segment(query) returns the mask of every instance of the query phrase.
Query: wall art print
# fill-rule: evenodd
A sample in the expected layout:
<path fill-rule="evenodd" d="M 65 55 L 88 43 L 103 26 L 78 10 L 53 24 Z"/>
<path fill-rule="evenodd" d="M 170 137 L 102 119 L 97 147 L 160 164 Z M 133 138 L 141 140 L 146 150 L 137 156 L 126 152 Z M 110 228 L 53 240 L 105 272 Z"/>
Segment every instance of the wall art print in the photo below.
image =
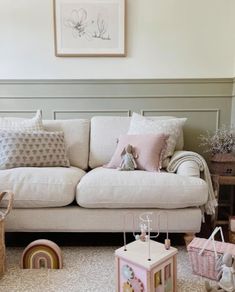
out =
<path fill-rule="evenodd" d="M 55 52 L 56 56 L 68 57 L 85 56 L 125 56 L 125 0 L 54 0 L 54 19 L 55 41 Z"/>

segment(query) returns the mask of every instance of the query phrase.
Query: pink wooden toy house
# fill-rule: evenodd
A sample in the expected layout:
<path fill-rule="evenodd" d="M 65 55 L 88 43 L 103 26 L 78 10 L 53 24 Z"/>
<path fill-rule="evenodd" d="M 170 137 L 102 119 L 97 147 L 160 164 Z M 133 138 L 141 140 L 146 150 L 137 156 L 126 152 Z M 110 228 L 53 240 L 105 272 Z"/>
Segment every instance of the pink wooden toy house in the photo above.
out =
<path fill-rule="evenodd" d="M 138 239 L 128 244 L 123 243 L 125 245 L 115 251 L 116 271 L 116 292 L 177 292 L 177 254 L 178 252 L 176 248 L 170 246 L 168 238 L 166 239 L 166 243 L 164 244 L 159 243 L 150 239 L 151 237 L 150 232 L 151 228 L 146 228 L 145 239 L 142 238 L 143 231 L 140 236 L 134 236 Z M 124 240 L 125 242 L 125 231 L 124 233 Z"/>
<path fill-rule="evenodd" d="M 116 256 L 116 271 L 117 275 L 116 284 L 116 292 L 177 292 L 176 284 L 177 278 L 176 256 L 178 252 L 176 248 L 170 247 L 170 249 L 166 250 L 165 245 L 154 241 L 150 240 L 151 256 L 151 260 L 148 260 L 148 255 L 146 246 L 147 242 L 143 242 L 138 240 L 126 245 L 126 252 L 123 247 L 116 250 L 115 254 Z"/>

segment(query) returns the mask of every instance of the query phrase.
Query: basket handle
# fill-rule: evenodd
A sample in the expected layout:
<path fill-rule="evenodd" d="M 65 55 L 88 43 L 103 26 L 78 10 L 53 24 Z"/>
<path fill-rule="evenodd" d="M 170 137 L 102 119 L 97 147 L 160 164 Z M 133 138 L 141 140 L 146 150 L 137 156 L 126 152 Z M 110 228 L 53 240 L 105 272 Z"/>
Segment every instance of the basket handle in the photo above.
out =
<path fill-rule="evenodd" d="M 212 241 L 213 247 L 216 258 L 218 255 L 216 250 L 214 238 L 217 232 L 220 231 L 220 235 L 221 235 L 222 242 L 224 242 L 224 238 L 222 228 L 220 227 L 216 227 L 210 236 L 204 244 L 200 252 L 199 253 L 200 257 L 208 244 L 211 239 Z"/>
<path fill-rule="evenodd" d="M 13 204 L 14 195 L 12 191 L 2 191 L 4 192 L 0 192 L 0 202 L 3 198 L 3 197 L 7 195 L 8 197 L 8 203 L 7 207 L 5 211 L 0 211 L 0 221 L 6 219 L 4 218 L 8 215 L 12 208 Z"/>

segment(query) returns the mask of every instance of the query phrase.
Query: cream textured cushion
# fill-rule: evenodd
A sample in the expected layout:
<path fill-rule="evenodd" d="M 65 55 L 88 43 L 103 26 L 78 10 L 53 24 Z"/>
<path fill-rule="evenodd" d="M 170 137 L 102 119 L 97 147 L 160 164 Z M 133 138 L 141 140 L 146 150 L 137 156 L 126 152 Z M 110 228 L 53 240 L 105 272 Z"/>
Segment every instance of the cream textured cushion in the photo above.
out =
<path fill-rule="evenodd" d="M 40 110 L 37 110 L 36 114 L 32 119 L 14 118 L 0 117 L 0 129 L 8 130 L 21 131 L 43 131 L 42 119 Z"/>
<path fill-rule="evenodd" d="M 158 134 L 163 133 L 167 135 L 169 135 L 169 137 L 167 141 L 167 145 L 166 150 L 163 157 L 163 167 L 167 167 L 168 163 L 169 163 L 169 159 L 173 154 L 175 150 L 178 139 L 179 139 L 182 128 L 187 119 L 185 118 L 181 118 L 165 120 L 152 120 L 154 119 L 144 117 L 136 113 L 133 113 L 131 120 L 129 129 L 128 133 L 129 135 L 140 134 Z"/>
<path fill-rule="evenodd" d="M 91 119 L 90 147 L 89 162 L 89 167 L 93 168 L 104 165 L 110 161 L 115 150 L 117 145 L 117 141 L 120 135 L 127 134 L 129 128 L 131 117 L 105 116 L 96 116 Z M 184 130 L 180 129 L 180 135 L 176 146 L 176 150 L 183 150 L 183 131 Z M 163 116 L 157 117 L 151 117 L 151 119 L 156 120 L 167 120 L 175 117 Z"/>
<path fill-rule="evenodd" d="M 14 204 L 14 208 L 28 208 L 51 207 L 56 207 L 65 206 L 71 203 L 74 199 L 77 184 L 85 173 L 83 170 L 74 167 L 68 168 L 52 167 L 54 168 L 35 168 L 28 167 L 26 168 L 17 168 L 4 170 L 0 170 L 0 191 L 11 189 L 15 193 Z"/>
<path fill-rule="evenodd" d="M 164 172 L 158 173 L 142 171 L 131 171 L 129 172 L 119 171 L 115 169 L 97 168 L 85 175 L 77 186 L 76 200 L 78 204 L 83 207 L 92 208 L 163 208 L 167 209 L 182 208 L 200 206 L 207 202 L 208 190 L 206 182 L 200 178 L 190 177 Z"/>
<path fill-rule="evenodd" d="M 29 167 L 27 166 L 42 167 L 48 166 L 52 167 L 59 166 L 69 167 L 69 161 L 67 157 L 63 132 L 48 132 L 44 131 L 32 132 L 20 132 L 0 130 L 0 169 L 5 169 L 19 167 Z"/>
<path fill-rule="evenodd" d="M 88 164 L 89 142 L 89 127 L 90 125 L 89 120 L 83 119 L 73 119 L 69 120 L 43 120 L 43 125 L 46 131 L 63 131 L 65 137 L 65 141 L 67 150 L 67 154 L 71 165 L 85 170 L 88 168 Z"/>

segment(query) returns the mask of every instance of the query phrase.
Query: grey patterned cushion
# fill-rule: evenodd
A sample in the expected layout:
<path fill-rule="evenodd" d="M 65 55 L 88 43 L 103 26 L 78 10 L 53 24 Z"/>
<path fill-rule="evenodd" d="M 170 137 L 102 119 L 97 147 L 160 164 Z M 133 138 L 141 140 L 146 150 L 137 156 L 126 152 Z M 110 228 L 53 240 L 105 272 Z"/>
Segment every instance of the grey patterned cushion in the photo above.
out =
<path fill-rule="evenodd" d="M 0 130 L 0 169 L 6 169 L 18 167 L 38 167 L 61 166 L 68 167 L 70 166 L 69 161 L 66 155 L 66 150 L 63 132 L 48 132 L 44 131 L 40 132 L 20 132 L 12 131 Z"/>

